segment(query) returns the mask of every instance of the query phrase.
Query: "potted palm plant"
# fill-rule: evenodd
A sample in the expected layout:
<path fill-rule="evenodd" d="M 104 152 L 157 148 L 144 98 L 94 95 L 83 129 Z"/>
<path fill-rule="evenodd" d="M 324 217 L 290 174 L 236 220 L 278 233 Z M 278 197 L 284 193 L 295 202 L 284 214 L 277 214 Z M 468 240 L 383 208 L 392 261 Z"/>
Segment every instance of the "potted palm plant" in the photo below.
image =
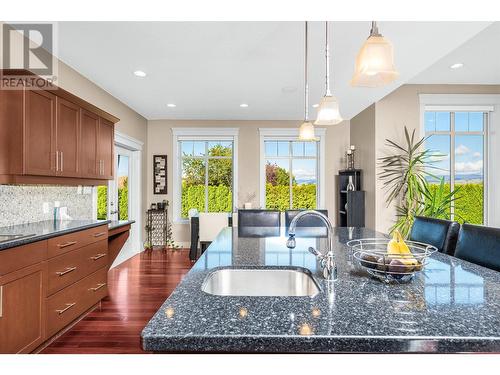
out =
<path fill-rule="evenodd" d="M 438 178 L 431 171 L 440 169 L 433 165 L 437 158 L 446 156 L 427 149 L 422 148 L 427 137 L 415 140 L 415 130 L 410 134 L 405 125 L 404 129 L 405 143 L 399 144 L 386 138 L 386 145 L 393 151 L 392 155 L 379 158 L 379 165 L 381 169 L 379 176 L 382 181 L 387 192 L 386 204 L 396 203 L 396 222 L 390 229 L 391 234 L 396 228 L 404 237 L 408 236 L 414 221 L 414 216 L 422 216 L 449 219 L 451 205 L 457 198 L 459 188 L 446 192 L 444 178 Z M 440 182 L 438 186 L 432 188 L 428 181 L 429 177 Z"/>

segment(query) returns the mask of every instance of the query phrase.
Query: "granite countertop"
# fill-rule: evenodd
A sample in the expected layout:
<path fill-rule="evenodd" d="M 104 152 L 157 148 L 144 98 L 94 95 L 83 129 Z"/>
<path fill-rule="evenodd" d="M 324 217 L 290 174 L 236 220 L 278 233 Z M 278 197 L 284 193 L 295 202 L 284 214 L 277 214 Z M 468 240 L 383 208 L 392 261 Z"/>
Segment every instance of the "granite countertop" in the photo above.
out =
<path fill-rule="evenodd" d="M 108 229 L 110 230 L 125 226 L 135 223 L 135 220 L 112 220 L 114 221 L 110 221 L 108 225 Z"/>
<path fill-rule="evenodd" d="M 316 260 L 306 249 L 310 246 L 323 249 L 327 239 L 320 237 L 297 237 L 297 249 L 289 250 L 285 245 L 286 237 L 243 238 L 238 236 L 237 228 L 227 228 L 221 232 L 142 331 L 143 348 L 148 351 L 175 352 L 428 352 L 500 352 L 500 273 L 439 253 L 433 254 L 425 270 L 407 284 L 386 284 L 369 276 L 355 266 L 345 243 L 350 239 L 382 236 L 372 230 L 361 228 L 335 228 L 335 254 L 338 267 L 338 280 L 330 286 L 320 275 Z M 265 266 L 309 269 L 321 290 L 315 297 L 242 297 L 210 295 L 200 290 L 205 277 L 215 270 L 226 267 L 261 268 Z"/>
<path fill-rule="evenodd" d="M 0 227 L 0 235 L 7 235 L 18 234 L 27 235 L 29 236 L 6 242 L 0 242 L 0 251 L 18 246 L 27 244 L 74 232 L 102 225 L 109 224 L 110 220 L 66 220 L 60 221 L 46 220 L 48 221 L 43 221 L 5 227 Z"/>

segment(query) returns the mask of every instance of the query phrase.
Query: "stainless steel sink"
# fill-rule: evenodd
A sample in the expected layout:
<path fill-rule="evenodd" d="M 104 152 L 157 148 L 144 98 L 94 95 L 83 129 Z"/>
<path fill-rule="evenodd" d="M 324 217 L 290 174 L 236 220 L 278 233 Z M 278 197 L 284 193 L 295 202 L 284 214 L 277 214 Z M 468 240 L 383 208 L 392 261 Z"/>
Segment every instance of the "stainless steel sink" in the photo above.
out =
<path fill-rule="evenodd" d="M 228 268 L 214 271 L 205 278 L 202 286 L 202 290 L 207 293 L 220 296 L 308 296 L 312 297 L 319 293 L 319 288 L 314 280 L 306 270 L 288 269 L 277 269 L 273 268 L 265 269 L 240 269 Z"/>

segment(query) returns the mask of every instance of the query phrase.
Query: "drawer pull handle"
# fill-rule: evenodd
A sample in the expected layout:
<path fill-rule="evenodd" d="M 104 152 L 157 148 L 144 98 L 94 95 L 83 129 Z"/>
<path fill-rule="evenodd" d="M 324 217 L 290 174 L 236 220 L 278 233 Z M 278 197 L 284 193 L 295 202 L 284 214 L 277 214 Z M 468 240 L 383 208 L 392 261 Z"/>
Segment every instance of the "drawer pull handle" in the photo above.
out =
<path fill-rule="evenodd" d="M 102 253 L 98 254 L 94 256 L 91 257 L 91 259 L 95 261 L 106 256 L 106 253 Z"/>
<path fill-rule="evenodd" d="M 59 276 L 64 276 L 64 275 L 74 271 L 78 268 L 76 267 L 69 267 L 64 270 L 65 271 L 59 271 L 55 273 Z"/>
<path fill-rule="evenodd" d="M 67 303 L 65 308 L 63 309 L 56 310 L 56 312 L 60 315 L 61 315 L 65 312 L 71 308 L 75 305 L 77 304 L 75 303 Z"/>
<path fill-rule="evenodd" d="M 98 284 L 98 286 L 93 288 L 88 289 L 93 291 L 94 292 L 95 292 L 105 286 L 106 286 L 106 283 L 100 283 L 102 284 Z"/>
<path fill-rule="evenodd" d="M 94 237 L 100 237 L 106 234 L 106 232 L 101 232 L 94 234 Z"/>
<path fill-rule="evenodd" d="M 71 241 L 67 242 L 63 244 L 60 244 L 56 245 L 60 248 L 63 248 L 74 245 L 78 242 L 76 241 Z"/>

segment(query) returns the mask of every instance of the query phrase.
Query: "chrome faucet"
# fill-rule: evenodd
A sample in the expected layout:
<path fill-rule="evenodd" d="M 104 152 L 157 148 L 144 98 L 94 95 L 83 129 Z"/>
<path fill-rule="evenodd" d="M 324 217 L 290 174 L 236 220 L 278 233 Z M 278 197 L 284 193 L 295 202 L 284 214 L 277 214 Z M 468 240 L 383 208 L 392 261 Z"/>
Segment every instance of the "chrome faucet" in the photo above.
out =
<path fill-rule="evenodd" d="M 286 245 L 289 249 L 294 249 L 296 245 L 295 233 L 297 222 L 305 216 L 313 216 L 317 217 L 323 221 L 327 228 L 328 240 L 328 248 L 326 254 L 323 254 L 318 250 L 312 247 L 307 248 L 309 252 L 316 256 L 323 271 L 323 277 L 329 281 L 335 281 L 337 277 L 337 267 L 334 259 L 333 248 L 333 228 L 331 223 L 327 216 L 317 211 L 311 210 L 305 210 L 307 211 L 302 211 L 295 216 L 292 220 L 288 231 L 289 235 Z"/>

